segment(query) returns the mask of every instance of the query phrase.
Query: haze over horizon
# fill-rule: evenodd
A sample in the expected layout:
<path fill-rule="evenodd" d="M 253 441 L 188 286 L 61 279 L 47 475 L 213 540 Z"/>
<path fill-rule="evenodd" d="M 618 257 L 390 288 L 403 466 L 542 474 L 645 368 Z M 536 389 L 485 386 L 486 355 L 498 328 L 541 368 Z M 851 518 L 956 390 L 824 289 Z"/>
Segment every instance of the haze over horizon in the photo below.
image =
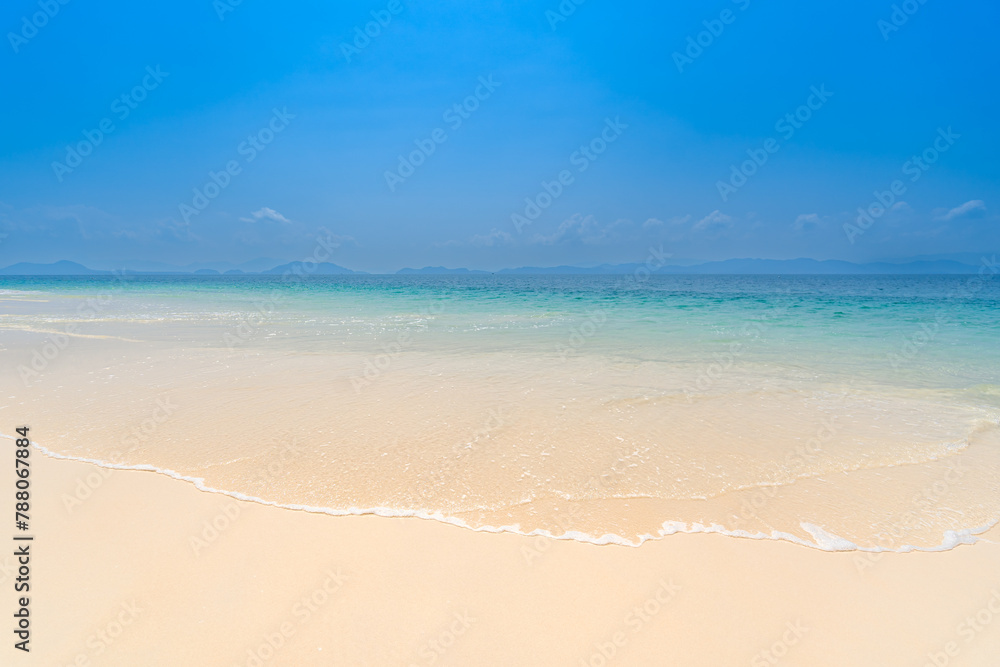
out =
<path fill-rule="evenodd" d="M 1000 9 L 991 3 L 922 4 L 911 14 L 897 15 L 892 4 L 849 2 L 823 7 L 744 0 L 678 8 L 541 2 L 510 8 L 496 4 L 367 2 L 343 8 L 303 2 L 285 10 L 223 0 L 165 8 L 123 2 L 60 5 L 41 27 L 30 28 L 38 1 L 15 0 L 0 12 L 5 35 L 3 81 L 8 90 L 30 92 L 32 102 L 2 108 L 4 150 L 0 158 L 0 265 L 69 260 L 89 266 L 132 260 L 180 264 L 307 258 L 322 238 L 335 237 L 339 246 L 328 261 L 369 273 L 439 265 L 477 269 L 643 262 L 652 246 L 693 262 L 749 257 L 837 259 L 855 262 L 975 253 L 1000 248 L 997 208 L 997 50 L 988 48 Z"/>

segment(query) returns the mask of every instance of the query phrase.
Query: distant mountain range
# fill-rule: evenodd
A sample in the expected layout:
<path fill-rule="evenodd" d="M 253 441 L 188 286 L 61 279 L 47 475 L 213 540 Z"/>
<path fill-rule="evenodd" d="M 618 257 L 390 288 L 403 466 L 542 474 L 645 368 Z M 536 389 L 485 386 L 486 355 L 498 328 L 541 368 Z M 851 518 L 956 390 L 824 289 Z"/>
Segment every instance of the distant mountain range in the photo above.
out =
<path fill-rule="evenodd" d="M 354 271 L 332 263 L 315 263 L 307 264 L 304 262 L 299 261 L 283 264 L 260 273 L 271 275 L 283 275 L 287 273 L 299 275 L 353 275 L 366 274 L 366 272 L 360 271 Z"/>
<path fill-rule="evenodd" d="M 108 274 L 112 272 L 91 269 L 74 262 L 63 260 L 51 264 L 19 263 L 0 269 L 0 275 L 92 275 Z"/>
<path fill-rule="evenodd" d="M 463 274 L 467 275 L 472 274 L 490 274 L 491 272 L 480 270 L 472 270 L 465 268 L 450 269 L 440 266 L 436 267 L 425 267 L 421 269 L 405 268 L 399 270 L 395 274 L 404 275 L 446 275 Z"/>
<path fill-rule="evenodd" d="M 100 275 L 110 275 L 123 272 L 132 275 L 282 275 L 286 273 L 306 275 L 340 275 L 365 274 L 365 272 L 355 271 L 330 263 L 323 263 L 307 265 L 303 262 L 292 262 L 279 265 L 269 269 L 256 271 L 245 271 L 241 269 L 230 269 L 223 272 L 213 268 L 202 268 L 190 270 L 162 265 L 164 270 L 138 270 L 131 268 L 113 271 L 92 269 L 75 262 L 64 260 L 48 264 L 22 262 L 0 269 L 0 275 L 39 276 Z"/>
<path fill-rule="evenodd" d="M 918 259 L 896 262 L 885 261 L 861 264 L 838 260 L 818 260 L 801 258 L 792 260 L 736 259 L 681 265 L 673 264 L 657 268 L 651 273 L 672 275 L 683 274 L 762 274 L 785 275 L 882 274 L 970 274 L 978 272 L 981 265 L 953 259 Z M 370 275 L 363 271 L 356 271 L 331 263 L 281 262 L 277 260 L 258 259 L 229 269 L 180 267 L 150 262 L 143 263 L 129 262 L 124 264 L 126 273 L 134 275 L 328 275 Z M 400 269 L 396 275 L 480 275 L 492 273 L 522 275 L 582 274 L 627 275 L 643 269 L 645 264 L 605 264 L 594 267 L 561 266 L 508 268 L 493 272 L 463 268 L 430 267 Z M 114 271 L 93 269 L 72 261 L 63 260 L 47 264 L 21 262 L 0 269 L 0 275 L 21 276 L 111 275 Z M 988 253 L 990 260 L 995 261 L 994 253 Z M 217 267 L 233 265 L 220 262 Z M 969 255 L 970 260 L 980 257 Z M 148 268 L 138 269 L 143 264 Z"/>
<path fill-rule="evenodd" d="M 916 261 L 901 263 L 883 262 L 860 264 L 837 260 L 795 259 L 791 260 L 732 259 L 683 266 L 669 265 L 653 270 L 655 274 L 760 274 L 787 275 L 880 274 L 966 274 L 978 272 L 978 266 L 967 264 L 952 260 Z M 643 264 L 626 264 L 610 265 L 606 264 L 597 267 L 583 268 L 566 266 L 550 267 L 525 267 L 514 269 L 504 269 L 498 272 L 505 274 L 630 274 L 642 268 Z"/>

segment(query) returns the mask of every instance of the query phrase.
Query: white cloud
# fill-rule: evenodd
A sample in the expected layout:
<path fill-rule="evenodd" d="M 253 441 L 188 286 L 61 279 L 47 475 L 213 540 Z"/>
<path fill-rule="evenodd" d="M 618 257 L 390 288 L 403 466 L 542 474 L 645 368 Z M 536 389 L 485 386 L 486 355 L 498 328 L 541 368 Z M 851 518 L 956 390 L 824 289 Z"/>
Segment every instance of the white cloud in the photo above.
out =
<path fill-rule="evenodd" d="M 947 221 L 972 214 L 982 215 L 986 210 L 985 203 L 981 200 L 971 200 L 944 213 L 939 219 Z"/>
<path fill-rule="evenodd" d="M 822 222 L 819 216 L 815 213 L 810 213 L 808 214 L 800 214 L 795 220 L 792 225 L 793 229 L 799 232 L 815 230 L 822 226 Z"/>
<path fill-rule="evenodd" d="M 240 220 L 247 222 L 254 222 L 263 219 L 289 224 L 291 224 L 290 220 L 272 208 L 264 207 L 251 213 L 249 218 L 241 217 Z"/>
<path fill-rule="evenodd" d="M 694 224 L 692 228 L 692 232 L 701 232 L 709 234 L 720 234 L 731 228 L 734 224 L 732 218 L 718 210 L 714 210 L 706 216 Z"/>
<path fill-rule="evenodd" d="M 156 227 L 158 235 L 175 239 L 179 241 L 196 241 L 200 238 L 192 232 L 190 224 L 182 221 L 179 222 L 172 218 L 167 218 L 156 223 Z"/>
<path fill-rule="evenodd" d="M 656 218 L 650 218 L 643 223 L 642 227 L 644 230 L 666 228 L 675 228 L 685 224 L 691 220 L 691 215 L 685 215 L 683 216 L 676 216 L 665 222 Z"/>
<path fill-rule="evenodd" d="M 476 247 L 490 247 L 499 244 L 506 244 L 512 242 L 512 237 L 510 233 L 494 228 L 488 234 L 482 235 L 475 235 L 469 240 L 469 244 Z"/>
<path fill-rule="evenodd" d="M 630 220 L 620 219 L 603 226 L 593 215 L 584 216 L 575 213 L 573 216 L 563 221 L 553 233 L 549 235 L 538 234 L 531 238 L 530 242 L 534 244 L 549 245 L 565 242 L 578 241 L 588 245 L 600 245 L 622 240 L 624 236 L 623 232 L 633 224 Z"/>
<path fill-rule="evenodd" d="M 494 228 L 489 233 L 475 235 L 471 237 L 466 241 L 453 239 L 442 242 L 435 242 L 431 245 L 435 247 L 462 247 L 466 246 L 479 247 L 491 247 L 499 245 L 514 244 L 514 237 L 508 232 Z"/>

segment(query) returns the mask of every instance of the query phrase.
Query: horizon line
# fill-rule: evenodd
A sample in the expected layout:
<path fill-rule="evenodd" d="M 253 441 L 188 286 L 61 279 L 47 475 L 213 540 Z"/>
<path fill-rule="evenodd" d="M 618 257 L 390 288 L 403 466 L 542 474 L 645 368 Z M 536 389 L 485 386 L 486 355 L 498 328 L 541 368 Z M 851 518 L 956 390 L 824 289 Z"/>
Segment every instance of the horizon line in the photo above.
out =
<path fill-rule="evenodd" d="M 811 258 L 779 259 L 741 258 L 701 261 L 682 264 L 659 262 L 604 263 L 592 266 L 563 265 L 506 267 L 494 270 L 429 266 L 419 268 L 405 267 L 392 271 L 368 271 L 351 269 L 331 262 L 316 262 L 308 260 L 295 260 L 256 270 L 176 267 L 163 270 L 130 268 L 124 264 L 163 264 L 153 261 L 127 260 L 120 269 L 93 269 L 79 262 L 65 259 L 47 263 L 19 262 L 0 268 L 0 275 L 11 277 L 97 276 L 122 274 L 156 276 L 258 276 L 294 274 L 303 277 L 331 276 L 446 275 L 621 275 L 644 273 L 651 275 L 865 275 L 958 275 L 998 273 L 996 253 L 982 253 L 976 265 L 954 259 L 923 259 L 911 258 L 893 261 L 884 260 L 861 263 L 835 259 L 819 260 Z M 731 267 L 735 263 L 746 263 L 739 270 L 713 271 L 709 269 Z M 841 270 L 808 271 L 815 266 Z M 773 271 L 783 265 L 790 271 Z"/>

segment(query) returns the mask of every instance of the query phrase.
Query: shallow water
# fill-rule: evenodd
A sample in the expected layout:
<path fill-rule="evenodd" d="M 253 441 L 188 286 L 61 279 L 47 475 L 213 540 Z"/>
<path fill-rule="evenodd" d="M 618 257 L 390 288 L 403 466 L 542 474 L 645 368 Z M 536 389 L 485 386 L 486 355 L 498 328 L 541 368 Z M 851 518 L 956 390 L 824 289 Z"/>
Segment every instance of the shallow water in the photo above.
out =
<path fill-rule="evenodd" d="M 297 279 L 273 277 L 0 278 L 0 323 L 5 389 L 4 423 L 30 423 L 38 443 L 55 453 L 109 464 L 166 469 L 210 488 L 277 504 L 338 513 L 370 512 L 431 517 L 485 530 L 505 529 L 632 545 L 677 531 L 710 530 L 744 536 L 790 539 L 821 548 L 907 549 L 952 547 L 1000 519 L 1000 359 L 997 282 L 968 276 L 585 276 L 349 277 Z"/>

